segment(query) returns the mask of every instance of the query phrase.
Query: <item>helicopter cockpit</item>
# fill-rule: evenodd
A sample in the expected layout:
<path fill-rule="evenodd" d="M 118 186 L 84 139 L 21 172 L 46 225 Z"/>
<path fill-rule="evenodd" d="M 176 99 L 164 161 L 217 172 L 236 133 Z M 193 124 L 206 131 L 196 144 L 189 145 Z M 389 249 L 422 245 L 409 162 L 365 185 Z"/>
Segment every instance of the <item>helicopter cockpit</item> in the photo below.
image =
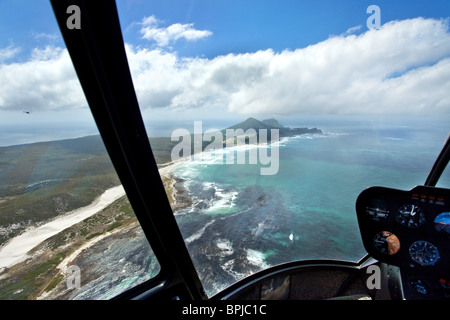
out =
<path fill-rule="evenodd" d="M 363 243 L 368 254 L 358 262 L 315 259 L 286 263 L 257 272 L 215 294 L 211 299 L 257 299 L 436 299 L 448 298 L 450 285 L 449 262 L 449 227 L 450 195 L 448 190 L 434 187 L 449 159 L 449 145 L 448 141 L 425 185 L 406 191 L 375 187 L 363 191 L 356 201 L 356 213 Z M 53 7 L 74 64 L 107 148 L 111 152 L 113 160 L 120 154 L 123 160 L 117 159 L 115 165 L 132 202 L 142 202 L 142 207 L 147 207 L 148 198 L 132 199 L 142 194 L 137 176 L 151 175 L 151 180 L 158 181 L 157 172 L 149 165 L 148 152 L 150 148 L 142 138 L 145 134 L 139 118 L 140 113 L 136 103 L 123 49 L 123 43 L 114 5 L 108 2 L 101 5 L 82 2 L 82 8 L 86 21 L 82 20 L 83 27 L 79 30 L 70 30 L 65 27 L 67 18 L 66 10 L 70 1 L 52 1 Z M 116 298 L 171 298 L 182 299 L 188 297 L 196 299 L 205 297 L 196 273 L 190 263 L 183 241 L 153 239 L 155 233 L 162 237 L 161 230 L 168 229 L 174 223 L 169 216 L 163 227 L 157 227 L 159 220 L 150 213 L 141 223 L 145 225 L 147 220 L 153 225 L 150 240 L 160 242 L 153 248 L 163 247 L 166 255 L 176 262 L 174 281 L 151 288 L 139 287 L 121 294 Z M 166 203 L 155 199 L 152 205 L 160 206 L 170 212 Z M 165 194 L 161 186 L 155 183 L 153 193 Z M 133 171 L 134 181 L 126 182 Z M 121 174 L 121 169 L 129 172 Z M 120 108 L 123 103 L 127 108 Z"/>
<path fill-rule="evenodd" d="M 430 28 L 430 34 L 448 38 L 448 20 L 418 19 L 387 23 L 380 34 L 380 24 L 363 31 L 360 25 L 316 45 L 295 44 L 301 49 L 254 49 L 253 53 L 239 52 L 248 43 L 238 43 L 230 52 L 223 48 L 206 51 L 210 56 L 199 56 L 186 43 L 213 36 L 209 20 L 221 20 L 220 12 L 227 4 L 216 4 L 217 15 L 204 21 L 205 30 L 198 30 L 190 23 L 165 22 L 152 15 L 138 21 L 122 16 L 114 0 L 50 0 L 66 49 L 55 50 L 55 68 L 63 64 L 66 53 L 72 63 L 101 138 L 85 137 L 66 142 L 46 143 L 0 150 L 0 176 L 8 181 L 0 190 L 0 218 L 15 210 L 8 228 L 1 229 L 10 242 L 14 235 L 10 226 L 27 213 L 20 207 L 8 207 L 14 199 L 46 208 L 42 203 L 50 199 L 56 214 L 43 217 L 35 223 L 42 224 L 66 210 L 72 196 L 86 201 L 85 195 L 121 184 L 130 206 L 114 199 L 112 206 L 69 225 L 64 232 L 56 233 L 25 252 L 19 268 L 0 260 L 0 288 L 5 288 L 7 298 L 22 297 L 43 299 L 180 300 L 202 302 L 268 301 L 268 300 L 445 300 L 450 298 L 450 190 L 446 184 L 438 184 L 442 176 L 449 180 L 450 136 L 436 159 L 437 135 L 448 134 L 445 117 L 449 117 L 445 98 L 435 103 L 436 110 L 447 108 L 444 116 L 418 118 L 429 123 L 418 129 L 409 123 L 408 107 L 387 116 L 371 111 L 379 107 L 370 104 L 362 117 L 354 117 L 356 106 L 349 107 L 341 124 L 307 113 L 316 108 L 320 112 L 339 115 L 339 107 L 363 96 L 358 88 L 380 80 L 380 86 L 399 89 L 380 102 L 399 103 L 394 95 L 417 90 L 409 81 L 427 79 L 430 73 L 449 62 L 446 41 L 435 45 L 442 49 L 428 60 L 399 63 L 408 59 L 391 58 L 401 66 L 378 73 L 371 71 L 359 79 L 355 73 L 363 73 L 364 65 L 348 60 L 343 78 L 350 79 L 348 87 L 335 89 L 336 102 L 326 95 L 338 82 L 324 68 L 338 55 L 336 50 L 342 50 L 341 61 L 351 46 L 358 57 L 368 53 L 367 42 L 405 32 L 412 23 Z M 298 94 L 312 106 L 301 114 L 304 118 L 323 121 L 315 128 L 287 128 L 273 118 L 261 121 L 251 117 L 239 124 L 244 126 L 244 147 L 237 135 L 230 139 L 225 135 L 242 129 L 227 119 L 219 119 L 229 127 L 204 132 L 198 121 L 194 122 L 194 135 L 189 130 L 173 130 L 171 139 L 149 136 L 147 122 L 164 127 L 164 117 L 170 113 L 182 118 L 209 112 L 216 118 L 221 118 L 213 108 L 252 115 L 252 109 L 267 111 L 275 100 L 284 102 L 288 122 L 298 103 L 290 103 L 292 93 L 315 87 L 312 96 Z M 79 282 L 69 287 L 71 279 L 61 269 L 73 265 L 87 284 L 80 288 Z M 257 159 L 253 163 L 228 157 L 230 150 L 243 150 Z M 51 50 L 39 53 L 36 49 L 32 59 L 42 61 L 43 70 L 53 61 Z M 133 46 L 124 41 L 138 27 L 141 36 Z M 240 310 L 247 315 L 265 315 L 265 310 L 258 307 Z M 245 145 L 247 141 L 261 142 L 262 130 L 269 130 L 270 135 L 258 146 Z M 217 28 L 218 42 L 234 43 Z M 372 87 L 362 101 L 370 101 L 379 91 Z M 1 237 L 0 250 L 6 256 L 8 242 Z M 118 4 L 123 12 L 135 5 L 126 1 Z M 154 11 L 162 15 L 175 9 L 169 6 Z M 264 175 L 262 168 L 276 171 L 270 178 Z M 162 174 L 170 166 L 177 175 Z M 250 21 L 260 27 L 266 24 L 257 19 Z M 177 50 L 186 50 L 186 57 L 178 57 Z M 195 9 L 192 1 L 186 20 Z M 211 153 L 202 152 L 206 141 Z M 364 59 L 368 65 L 373 63 L 373 56 Z M 177 48 L 175 42 L 181 39 L 186 42 Z M 38 279 L 30 289 L 29 278 Z M 149 39 L 154 42 L 148 47 L 142 44 Z M 420 155 L 414 145 L 420 140 Z M 14 160 L 16 154 L 29 158 Z M 373 117 L 372 121 L 361 122 L 360 119 Z M 418 45 L 428 53 L 428 45 Z M 385 62 L 379 62 L 378 69 L 383 69 Z M 118 265 L 109 269 L 101 264 Z M 113 163 L 110 170 L 104 159 Z M 385 185 L 386 179 L 392 177 L 391 184 Z M 80 179 L 81 171 L 90 172 Z M 320 106 L 329 102 L 329 110 Z M 416 110 L 424 111 L 420 102 Z M 31 118 L 36 112 L 25 112 Z"/>

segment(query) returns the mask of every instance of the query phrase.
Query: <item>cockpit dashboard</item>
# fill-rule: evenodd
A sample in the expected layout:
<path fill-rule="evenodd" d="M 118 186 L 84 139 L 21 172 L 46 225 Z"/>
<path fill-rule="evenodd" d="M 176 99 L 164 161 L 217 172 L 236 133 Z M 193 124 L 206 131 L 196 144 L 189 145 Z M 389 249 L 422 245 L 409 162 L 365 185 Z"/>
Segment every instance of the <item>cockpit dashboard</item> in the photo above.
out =
<path fill-rule="evenodd" d="M 435 299 L 450 298 L 450 191 L 446 189 L 426 186 L 417 186 L 411 190 L 405 191 L 381 187 L 374 187 L 364 190 L 359 196 L 356 203 L 356 209 L 358 221 L 364 247 L 372 257 L 390 266 L 398 267 L 401 275 L 401 283 L 399 287 L 404 299 Z"/>

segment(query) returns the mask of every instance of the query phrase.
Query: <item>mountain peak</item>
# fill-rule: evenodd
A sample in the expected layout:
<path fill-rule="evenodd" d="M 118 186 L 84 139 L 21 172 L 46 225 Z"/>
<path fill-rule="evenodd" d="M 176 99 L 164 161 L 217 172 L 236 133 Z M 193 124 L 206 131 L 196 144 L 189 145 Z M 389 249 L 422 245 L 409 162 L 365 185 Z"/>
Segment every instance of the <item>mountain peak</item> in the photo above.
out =
<path fill-rule="evenodd" d="M 284 126 L 279 123 L 277 119 L 273 118 L 268 119 L 261 121 L 266 124 L 275 128 L 284 128 Z"/>
<path fill-rule="evenodd" d="M 311 129 L 307 128 L 292 128 L 286 127 L 282 125 L 274 118 L 268 119 L 261 121 L 256 119 L 252 117 L 248 117 L 245 121 L 242 122 L 227 128 L 228 129 L 241 129 L 245 131 L 249 129 L 255 129 L 258 133 L 260 129 L 264 129 L 268 130 L 268 134 L 270 135 L 270 130 L 275 129 L 279 130 L 279 137 L 283 137 L 300 135 L 309 133 L 312 134 L 319 134 L 323 132 L 316 128 Z M 222 131 L 225 132 L 226 128 Z"/>
<path fill-rule="evenodd" d="M 263 129 L 269 129 L 273 128 L 273 127 L 262 122 L 252 117 L 248 117 L 245 121 L 242 122 L 227 128 L 228 129 L 242 129 L 245 131 L 249 129 L 256 129 L 254 130 Z"/>

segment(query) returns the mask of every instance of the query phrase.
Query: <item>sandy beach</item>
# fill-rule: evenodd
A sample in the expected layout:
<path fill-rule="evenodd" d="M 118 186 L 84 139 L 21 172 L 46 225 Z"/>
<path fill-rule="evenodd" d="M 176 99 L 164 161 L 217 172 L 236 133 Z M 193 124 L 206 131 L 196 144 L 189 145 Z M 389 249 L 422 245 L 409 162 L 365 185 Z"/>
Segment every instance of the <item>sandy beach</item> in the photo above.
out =
<path fill-rule="evenodd" d="M 0 270 L 6 267 L 10 267 L 25 260 L 28 256 L 28 252 L 43 241 L 53 236 L 67 228 L 97 213 L 105 208 L 118 199 L 125 195 L 125 189 L 120 185 L 107 190 L 91 204 L 85 207 L 79 208 L 56 218 L 53 220 L 39 227 L 33 227 L 28 229 L 23 233 L 18 236 L 13 238 L 0 249 Z M 170 163 L 159 169 L 160 176 L 169 176 L 171 172 L 184 163 L 186 159 L 182 159 Z"/>
<path fill-rule="evenodd" d="M 187 158 L 183 158 L 170 162 L 159 168 L 159 172 L 161 176 L 167 176 L 171 174 L 174 170 L 183 164 L 187 161 L 190 160 L 190 157 L 185 157 Z"/>
<path fill-rule="evenodd" d="M 9 267 L 26 259 L 27 257 L 27 252 L 46 239 L 75 224 L 87 218 L 103 209 L 116 200 L 125 195 L 125 191 L 121 185 L 107 190 L 91 204 L 85 207 L 79 208 L 63 215 L 39 227 L 34 227 L 30 228 L 20 235 L 12 239 L 4 246 L 0 249 L 0 268 Z"/>

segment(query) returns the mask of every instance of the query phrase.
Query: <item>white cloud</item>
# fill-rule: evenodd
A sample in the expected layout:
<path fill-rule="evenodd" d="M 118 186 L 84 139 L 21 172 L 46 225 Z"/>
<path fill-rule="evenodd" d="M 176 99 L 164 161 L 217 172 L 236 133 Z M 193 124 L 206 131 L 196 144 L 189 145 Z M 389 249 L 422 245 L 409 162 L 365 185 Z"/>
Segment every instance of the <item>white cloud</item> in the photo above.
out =
<path fill-rule="evenodd" d="M 33 38 L 37 40 L 52 41 L 54 41 L 60 38 L 59 37 L 57 34 L 42 33 L 44 32 L 39 33 L 35 33 L 37 32 L 33 33 Z"/>
<path fill-rule="evenodd" d="M 157 45 L 161 47 L 166 47 L 171 43 L 183 38 L 188 41 L 193 41 L 207 37 L 212 35 L 212 32 L 207 30 L 199 30 L 195 29 L 192 23 L 188 24 L 184 24 L 176 23 L 169 26 L 165 28 L 159 28 L 160 21 L 153 16 L 151 16 L 143 19 L 141 23 L 142 27 L 140 31 L 144 39 L 156 41 Z"/>
<path fill-rule="evenodd" d="M 299 112 L 314 111 L 318 113 L 389 113 L 450 112 L 448 101 L 450 89 L 450 71 L 449 67 L 450 47 L 450 37 L 447 23 L 433 20 L 415 19 L 405 21 L 388 23 L 379 30 L 371 30 L 359 36 L 335 37 L 315 45 L 292 52 L 284 52 L 273 56 L 270 65 L 270 72 L 250 88 L 236 92 L 232 96 L 229 106 L 229 110 L 239 110 L 243 113 L 268 112 L 275 109 L 284 114 Z M 394 73 L 403 74 L 397 78 L 389 78 Z"/>
<path fill-rule="evenodd" d="M 64 110 L 88 106 L 86 102 L 69 56 L 67 50 L 54 47 L 47 47 L 43 49 L 34 49 L 29 61 L 22 63 L 16 63 L 0 65 L 0 83 L 2 83 L 2 89 L 0 92 L 0 110 Z"/>
<path fill-rule="evenodd" d="M 359 26 L 352 27 L 348 29 L 347 29 L 345 33 L 341 34 L 341 36 L 346 36 L 358 33 L 361 29 L 362 31 L 362 25 L 357 25 Z"/>
<path fill-rule="evenodd" d="M 448 31 L 448 21 L 417 19 L 386 23 L 380 30 L 370 30 L 360 35 L 336 36 L 317 44 L 293 51 L 288 50 L 278 53 L 269 50 L 243 54 L 232 54 L 211 59 L 183 59 L 174 54 L 158 50 L 134 49 L 130 46 L 128 51 L 137 90 L 143 108 L 154 107 L 164 107 L 175 109 L 199 108 L 223 110 L 248 114 L 269 113 L 288 114 L 305 112 L 328 113 L 450 113 L 449 95 L 450 89 L 450 35 Z"/>
<path fill-rule="evenodd" d="M 0 48 L 0 63 L 2 63 L 4 61 L 11 59 L 22 50 L 18 47 L 16 47 L 12 45 L 7 46 L 9 47 L 4 48 Z"/>
<path fill-rule="evenodd" d="M 291 51 L 276 52 L 269 50 L 240 54 L 231 54 L 210 59 L 202 58 L 181 58 L 177 53 L 126 45 L 129 62 L 138 99 L 143 110 L 174 110 L 181 118 L 184 112 L 196 110 L 200 116 L 211 111 L 220 116 L 230 112 L 245 114 L 276 114 L 319 113 L 366 114 L 383 113 L 450 114 L 450 35 L 447 21 L 418 18 L 387 23 L 378 30 L 371 30 L 359 35 L 337 36 L 307 47 Z M 59 110 L 79 108 L 87 105 L 66 50 L 52 47 L 34 51 L 29 62 L 0 65 L 0 82 L 2 86 L 0 93 L 0 109 L 19 110 L 31 108 L 50 110 Z M 157 23 L 149 16 L 147 24 Z"/>

